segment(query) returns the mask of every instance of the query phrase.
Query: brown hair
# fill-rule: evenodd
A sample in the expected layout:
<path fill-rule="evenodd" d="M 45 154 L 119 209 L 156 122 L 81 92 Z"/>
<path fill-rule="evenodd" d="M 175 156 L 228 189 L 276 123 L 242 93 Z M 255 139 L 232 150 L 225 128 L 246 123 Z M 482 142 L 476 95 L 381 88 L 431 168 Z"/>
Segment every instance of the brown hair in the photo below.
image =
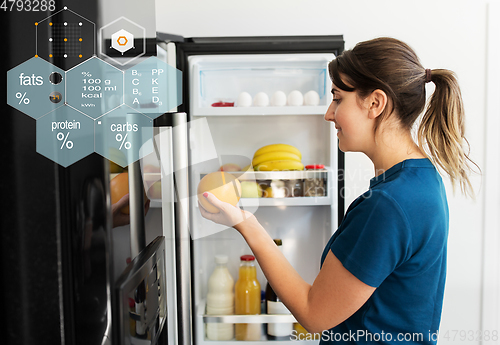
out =
<path fill-rule="evenodd" d="M 329 63 L 329 74 L 334 85 L 342 90 L 350 92 L 355 91 L 362 100 L 379 88 L 386 93 L 390 101 L 384 112 L 376 119 L 375 132 L 383 120 L 393 113 L 397 114 L 401 127 L 410 131 L 417 118 L 424 110 L 426 101 L 425 88 L 427 72 L 422 66 L 415 52 L 406 44 L 396 39 L 384 37 L 358 43 L 352 50 L 347 50 Z M 475 196 L 468 175 L 471 170 L 470 164 L 477 166 L 469 157 L 463 146 L 468 143 L 464 135 L 464 112 L 460 88 L 453 72 L 442 69 L 435 69 L 430 72 L 430 79 L 436 86 L 418 129 L 418 145 L 429 157 L 433 163 L 441 168 L 449 175 L 454 189 L 458 181 L 463 193 Z"/>

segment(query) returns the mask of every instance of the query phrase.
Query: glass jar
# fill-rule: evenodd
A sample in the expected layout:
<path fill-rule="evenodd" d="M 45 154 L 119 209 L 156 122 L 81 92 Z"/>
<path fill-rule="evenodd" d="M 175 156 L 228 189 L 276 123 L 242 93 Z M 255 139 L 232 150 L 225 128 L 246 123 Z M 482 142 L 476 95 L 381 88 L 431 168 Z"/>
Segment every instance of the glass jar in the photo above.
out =
<path fill-rule="evenodd" d="M 305 170 L 318 170 L 317 176 L 314 176 L 317 174 L 308 175 L 304 182 L 304 196 L 309 197 L 319 197 L 326 196 L 326 186 L 325 179 L 320 175 L 322 175 L 319 170 L 324 170 L 325 166 L 323 165 L 307 165 Z"/>
<path fill-rule="evenodd" d="M 261 310 L 261 289 L 260 284 L 257 279 L 257 274 L 255 264 L 255 257 L 252 255 L 243 255 L 240 259 L 239 277 L 235 285 L 235 315 L 253 315 L 260 314 Z M 246 340 L 257 341 L 261 339 L 261 324 L 235 324 L 235 334 L 236 340 Z"/>
<path fill-rule="evenodd" d="M 294 180 L 289 180 L 287 181 L 287 185 L 288 197 L 303 197 L 304 195 L 304 190 L 303 192 L 304 184 L 304 180 L 300 179 L 292 179 Z"/>

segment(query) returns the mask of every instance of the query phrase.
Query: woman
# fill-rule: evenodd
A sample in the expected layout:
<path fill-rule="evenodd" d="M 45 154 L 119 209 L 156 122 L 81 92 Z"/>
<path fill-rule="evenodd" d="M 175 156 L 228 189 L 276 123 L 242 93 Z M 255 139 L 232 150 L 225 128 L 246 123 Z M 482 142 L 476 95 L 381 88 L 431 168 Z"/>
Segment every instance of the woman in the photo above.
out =
<path fill-rule="evenodd" d="M 325 121 L 332 121 L 338 131 L 339 147 L 344 152 L 352 151 L 365 153 L 374 164 L 375 176 L 370 182 L 370 189 L 351 204 L 340 226 L 328 243 L 322 256 L 320 272 L 312 285 L 307 284 L 280 253 L 270 237 L 253 215 L 220 201 L 208 192 L 203 195 L 222 212 L 213 215 L 200 208 L 203 217 L 233 227 L 241 233 L 251 248 L 273 289 L 299 322 L 310 332 L 322 332 L 321 343 L 394 343 L 435 344 L 440 321 L 446 273 L 446 249 L 449 219 L 445 189 L 436 167 L 440 167 L 450 178 L 453 185 L 459 184 L 463 192 L 473 194 L 468 176 L 470 159 L 464 149 L 464 114 L 460 90 L 454 74 L 447 70 L 424 70 L 412 49 L 401 41 L 389 38 L 379 38 L 357 44 L 354 49 L 346 51 L 329 64 L 333 98 L 325 117 Z M 425 85 L 432 81 L 436 87 L 418 128 L 418 144 L 413 141 L 411 129 L 426 105 Z"/>

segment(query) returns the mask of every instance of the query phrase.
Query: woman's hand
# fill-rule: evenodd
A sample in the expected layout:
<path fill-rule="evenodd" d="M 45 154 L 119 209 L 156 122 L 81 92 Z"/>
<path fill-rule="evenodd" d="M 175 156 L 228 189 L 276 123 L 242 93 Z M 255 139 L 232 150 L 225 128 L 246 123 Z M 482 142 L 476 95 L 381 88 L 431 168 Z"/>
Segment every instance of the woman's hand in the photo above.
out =
<path fill-rule="evenodd" d="M 239 230 L 236 226 L 244 222 L 252 222 L 256 221 L 256 220 L 253 214 L 247 211 L 245 211 L 228 203 L 224 202 L 220 200 L 211 193 L 207 192 L 203 193 L 203 195 L 207 200 L 211 204 L 221 211 L 218 213 L 211 213 L 205 210 L 202 205 L 198 202 L 200 211 L 203 217 L 216 223 L 228 226 L 229 227 L 234 227 Z"/>

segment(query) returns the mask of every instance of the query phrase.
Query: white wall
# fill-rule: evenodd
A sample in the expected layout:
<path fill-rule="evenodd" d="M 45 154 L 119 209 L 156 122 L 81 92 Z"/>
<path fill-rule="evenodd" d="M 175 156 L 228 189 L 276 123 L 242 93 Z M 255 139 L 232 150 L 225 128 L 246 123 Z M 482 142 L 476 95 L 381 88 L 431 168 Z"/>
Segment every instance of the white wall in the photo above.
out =
<path fill-rule="evenodd" d="M 347 49 L 352 48 L 357 42 L 379 36 L 391 36 L 405 41 L 414 48 L 426 68 L 446 68 L 457 72 L 462 89 L 467 117 L 467 136 L 471 145 L 471 157 L 482 167 L 485 162 L 485 107 L 487 6 L 488 0 L 425 0 L 415 1 L 393 0 L 366 0 L 348 1 L 326 0 L 307 1 L 299 0 L 260 0 L 246 1 L 224 0 L 157 0 L 157 30 L 186 36 L 250 36 L 273 35 L 323 35 L 344 34 Z M 476 201 L 468 200 L 449 189 L 450 226 L 447 285 L 441 327 L 441 344 L 479 344 L 480 341 L 452 339 L 453 331 L 477 331 L 481 329 L 482 250 L 483 230 L 483 190 L 481 177 L 475 175 L 473 182 L 478 192 Z M 351 200 L 366 189 L 373 174 L 370 162 L 360 154 L 347 153 L 347 174 Z M 442 338 L 450 331 L 448 340 Z"/>

